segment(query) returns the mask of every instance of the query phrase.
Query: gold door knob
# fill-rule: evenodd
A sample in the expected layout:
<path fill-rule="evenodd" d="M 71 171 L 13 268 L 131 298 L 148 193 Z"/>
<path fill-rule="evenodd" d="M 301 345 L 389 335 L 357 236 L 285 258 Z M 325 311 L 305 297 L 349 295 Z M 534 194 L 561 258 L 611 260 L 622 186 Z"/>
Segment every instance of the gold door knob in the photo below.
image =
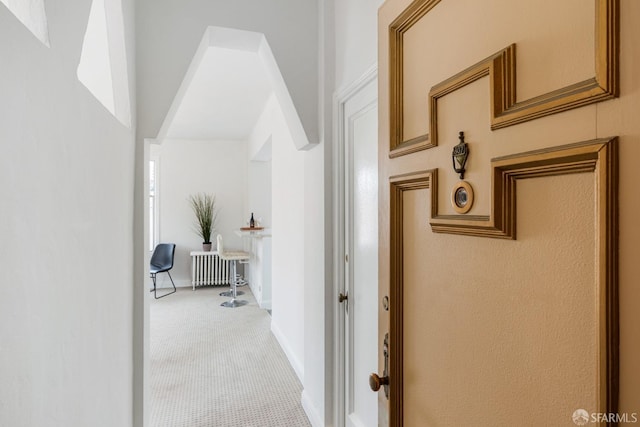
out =
<path fill-rule="evenodd" d="M 370 376 L 369 380 L 370 388 L 374 391 L 378 391 L 381 387 L 381 386 L 390 384 L 389 383 L 389 377 L 387 376 L 379 377 L 376 373 L 372 373 Z"/>

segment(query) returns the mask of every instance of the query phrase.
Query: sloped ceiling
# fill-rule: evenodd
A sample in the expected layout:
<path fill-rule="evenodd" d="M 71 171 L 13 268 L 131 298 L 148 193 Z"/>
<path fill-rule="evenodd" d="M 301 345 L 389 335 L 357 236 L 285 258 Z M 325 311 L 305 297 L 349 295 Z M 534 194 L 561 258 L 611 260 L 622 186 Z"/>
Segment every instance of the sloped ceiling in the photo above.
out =
<path fill-rule="evenodd" d="M 166 137 L 178 139 L 219 140 L 244 140 L 248 137 L 261 113 L 272 90 L 264 65 L 256 52 L 216 47 L 209 47 L 184 90 L 184 94 L 175 107 L 175 113 L 166 124 Z"/>
<path fill-rule="evenodd" d="M 264 34 L 260 33 L 220 27 L 210 26 L 206 31 L 156 138 L 160 142 L 165 139 L 232 140 L 248 140 L 268 100 L 274 97 L 281 112 L 294 144 L 299 151 L 309 149 L 318 143 L 309 141 L 286 84 Z"/>

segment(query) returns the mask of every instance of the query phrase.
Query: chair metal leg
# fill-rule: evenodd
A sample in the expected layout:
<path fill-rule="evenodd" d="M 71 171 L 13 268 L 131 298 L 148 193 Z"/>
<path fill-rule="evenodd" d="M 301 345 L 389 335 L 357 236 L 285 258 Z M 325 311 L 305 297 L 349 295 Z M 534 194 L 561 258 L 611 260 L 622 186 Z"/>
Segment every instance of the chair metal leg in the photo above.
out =
<path fill-rule="evenodd" d="M 153 281 L 153 289 L 149 291 L 154 293 L 154 298 L 157 299 L 170 295 L 176 292 L 177 290 L 174 283 L 169 271 L 165 271 L 169 276 L 173 287 L 173 291 L 170 292 L 160 296 L 157 296 L 156 279 L 156 275 L 158 274 L 151 274 L 151 277 Z"/>

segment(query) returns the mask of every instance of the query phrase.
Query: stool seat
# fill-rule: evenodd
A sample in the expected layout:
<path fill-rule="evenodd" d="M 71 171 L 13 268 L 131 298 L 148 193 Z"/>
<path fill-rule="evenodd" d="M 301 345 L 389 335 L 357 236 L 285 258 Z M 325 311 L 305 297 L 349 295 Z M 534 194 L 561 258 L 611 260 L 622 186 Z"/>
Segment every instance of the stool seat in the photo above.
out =
<path fill-rule="evenodd" d="M 233 262 L 232 269 L 235 270 L 235 262 L 237 261 L 242 264 L 247 262 L 250 258 L 250 254 L 246 252 L 242 251 L 227 251 L 219 254 L 220 259 Z M 220 296 L 235 297 L 242 295 L 245 293 L 236 289 L 231 289 L 231 290 L 222 292 L 219 294 Z M 239 286 L 243 286 L 248 283 L 236 275 L 233 280 L 232 288 L 236 288 Z"/>
<path fill-rule="evenodd" d="M 250 254 L 246 252 L 242 251 L 225 251 L 227 252 L 222 252 L 217 255 L 221 258 L 221 259 L 230 261 L 234 260 L 238 261 L 249 260 L 250 258 Z"/>

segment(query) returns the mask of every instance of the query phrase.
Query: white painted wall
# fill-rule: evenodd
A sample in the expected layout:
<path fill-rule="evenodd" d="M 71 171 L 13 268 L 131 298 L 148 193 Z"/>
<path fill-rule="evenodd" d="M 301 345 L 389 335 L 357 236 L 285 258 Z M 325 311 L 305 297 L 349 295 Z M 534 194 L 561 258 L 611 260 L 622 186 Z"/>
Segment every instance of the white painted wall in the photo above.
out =
<path fill-rule="evenodd" d="M 325 240 L 324 145 L 324 140 L 320 146 L 304 153 L 304 263 L 305 267 L 304 274 L 304 360 L 305 372 L 303 398 L 303 405 L 313 425 L 325 425 L 326 376 L 332 376 L 333 372 L 325 366 L 325 361 L 332 359 L 325 355 L 332 347 L 328 342 L 327 328 L 325 324 L 326 317 L 331 315 L 326 311 L 330 303 L 325 300 L 325 294 L 330 284 L 325 283 L 325 272 Z"/>
<path fill-rule="evenodd" d="M 246 203 L 248 175 L 247 146 L 246 142 L 234 141 L 201 141 L 168 139 L 162 142 L 159 147 L 159 222 L 160 226 L 159 233 L 160 242 L 176 243 L 176 251 L 172 275 L 177 286 L 191 286 L 191 263 L 190 252 L 194 250 L 202 250 L 202 239 L 193 231 L 195 217 L 188 201 L 189 195 L 203 192 L 215 195 L 218 217 L 212 241 L 217 233 L 222 234 L 227 249 L 242 248 L 243 240 L 233 231 L 240 228 L 248 220 Z M 169 280 L 163 280 L 162 284 L 170 286 Z"/>
<path fill-rule="evenodd" d="M 325 292 L 324 195 L 324 147 L 322 143 L 308 151 L 297 151 L 277 101 L 272 95 L 255 127 L 248 143 L 249 156 L 253 159 L 269 158 L 267 151 L 271 152 L 271 216 L 273 236 L 272 241 L 272 331 L 279 341 L 303 384 L 303 404 L 310 419 L 325 420 L 325 346 L 327 338 L 325 334 Z M 249 180 L 250 203 L 260 203 L 256 195 L 265 185 Z"/>
<path fill-rule="evenodd" d="M 268 161 L 249 161 L 248 166 L 248 193 L 247 212 L 246 219 L 248 220 L 253 211 L 255 221 L 260 221 L 259 225 L 270 229 L 272 222 L 272 163 L 270 158 Z"/>
<path fill-rule="evenodd" d="M 304 230 L 305 219 L 304 198 L 304 152 L 297 151 L 285 124 L 283 115 L 274 101 L 269 104 L 271 109 L 272 137 L 272 267 L 272 330 L 287 355 L 294 369 L 303 383 L 305 374 L 304 355 L 305 318 L 304 313 L 305 272 L 304 243 L 305 239 Z"/>
<path fill-rule="evenodd" d="M 0 425 L 18 427 L 46 426 L 59 427 L 132 427 L 132 338 L 133 288 L 143 283 L 133 283 L 133 227 L 134 135 L 106 110 L 77 79 L 76 72 L 91 1 L 70 1 L 47 5 L 50 49 L 38 41 L 4 6 L 0 4 L 0 94 L 0 144 L 2 151 L 0 158 L 0 233 L 2 240 L 0 263 L 4 285 L 0 305 Z M 130 75 L 133 76 L 132 0 L 123 0 Z"/>
<path fill-rule="evenodd" d="M 312 252 L 308 252 L 309 228 L 316 218 L 322 218 L 322 209 L 309 209 L 308 201 L 323 197 L 322 188 L 313 188 L 313 181 L 308 181 L 307 156 L 320 150 L 315 148 L 307 152 L 297 150 L 277 100 L 272 95 L 252 132 L 248 145 L 249 156 L 253 159 L 265 159 L 270 157 L 266 151 L 271 151 L 271 223 L 273 236 L 271 240 L 272 310 L 272 330 L 305 388 L 308 378 L 322 377 L 322 373 L 312 372 L 324 369 L 319 365 L 306 365 L 307 343 L 309 338 L 322 342 L 321 331 L 314 326 L 322 322 L 322 312 L 317 319 L 310 319 L 306 312 L 308 308 L 305 297 L 306 292 L 314 292 L 315 288 L 324 289 L 322 274 L 307 282 L 312 266 L 307 263 L 309 254 L 315 254 L 314 264 L 323 264 L 323 245 L 320 238 Z M 250 179 L 249 185 L 253 203 L 259 203 L 256 194 L 265 186 Z M 322 228 L 318 226 L 314 233 L 322 232 Z M 322 305 L 322 301 L 316 301 L 316 305 Z"/>
<path fill-rule="evenodd" d="M 350 84 L 363 75 L 366 70 L 377 62 L 377 10 L 384 0 L 334 0 L 335 10 L 335 88 L 341 88 Z"/>

